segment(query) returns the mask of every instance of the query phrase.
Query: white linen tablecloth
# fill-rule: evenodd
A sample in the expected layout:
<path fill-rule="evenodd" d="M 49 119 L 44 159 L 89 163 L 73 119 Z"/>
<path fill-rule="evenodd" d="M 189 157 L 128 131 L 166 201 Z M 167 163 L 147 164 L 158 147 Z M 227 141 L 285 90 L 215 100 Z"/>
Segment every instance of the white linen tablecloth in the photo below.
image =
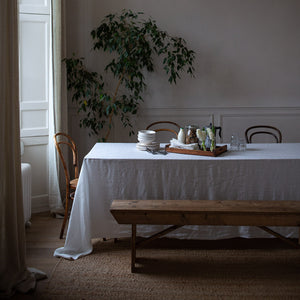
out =
<path fill-rule="evenodd" d="M 170 153 L 166 155 L 154 154 L 137 150 L 135 143 L 97 143 L 84 159 L 75 196 L 64 247 L 56 249 L 54 256 L 74 259 L 92 252 L 92 238 L 115 238 L 129 236 L 132 228 L 128 225 L 118 225 L 109 211 L 111 203 L 114 199 L 184 199 L 247 200 L 300 200 L 300 144 L 248 144 L 246 152 L 236 152 L 228 151 L 217 157 L 211 157 Z M 167 235 L 171 237 L 197 239 L 216 239 L 238 237 L 269 237 L 267 234 L 254 227 L 210 226 L 185 226 Z M 165 227 L 159 226 L 140 225 L 137 232 L 145 237 Z M 298 237 L 296 228 L 281 228 L 276 230 L 287 237 Z"/>

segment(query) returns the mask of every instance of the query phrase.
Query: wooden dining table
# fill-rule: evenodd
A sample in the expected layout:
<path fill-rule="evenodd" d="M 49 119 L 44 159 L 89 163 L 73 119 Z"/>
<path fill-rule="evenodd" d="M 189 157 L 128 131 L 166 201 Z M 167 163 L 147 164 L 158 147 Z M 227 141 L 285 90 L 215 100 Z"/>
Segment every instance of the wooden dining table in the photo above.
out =
<path fill-rule="evenodd" d="M 69 222 L 65 245 L 55 250 L 54 256 L 75 259 L 91 253 L 93 249 L 92 238 L 112 238 L 129 237 L 131 233 L 130 225 L 119 225 L 110 213 L 110 207 L 113 199 L 126 199 L 153 200 L 157 199 L 178 200 L 182 199 L 193 200 L 199 199 L 208 200 L 300 200 L 300 143 L 264 144 L 248 144 L 246 151 L 227 151 L 216 157 L 173 153 L 161 154 L 152 154 L 148 152 L 138 150 L 135 143 L 96 143 L 90 151 L 84 158 Z M 241 226 L 204 226 L 192 225 L 176 230 L 168 235 L 173 238 L 188 239 L 221 239 L 237 237 L 254 238 L 269 237 L 268 234 L 253 227 Z M 164 226 L 161 225 L 141 225 L 137 234 L 148 237 Z M 298 230 L 292 227 L 275 228 L 281 234 L 287 237 L 298 238 Z"/>

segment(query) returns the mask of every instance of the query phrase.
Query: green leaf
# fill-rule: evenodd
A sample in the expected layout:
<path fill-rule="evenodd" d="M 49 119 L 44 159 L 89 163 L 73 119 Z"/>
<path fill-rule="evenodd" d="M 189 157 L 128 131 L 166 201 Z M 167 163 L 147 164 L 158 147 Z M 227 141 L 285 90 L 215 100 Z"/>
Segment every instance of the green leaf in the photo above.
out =
<path fill-rule="evenodd" d="M 166 32 L 159 29 L 155 21 L 151 18 L 147 20 L 140 19 L 143 13 L 124 9 L 118 14 L 109 14 L 100 22 L 99 26 L 93 29 L 90 33 L 93 41 L 93 50 L 107 52 L 112 58 L 104 68 L 105 73 L 110 73 L 115 80 L 109 79 L 112 91 L 108 90 L 101 74 L 86 69 L 83 58 L 76 58 L 74 53 L 71 58 L 66 58 L 62 60 L 66 67 L 67 73 L 67 87 L 72 93 L 72 102 L 78 105 L 78 112 L 81 112 L 80 127 L 90 128 L 89 135 L 104 135 L 101 140 L 106 141 L 105 130 L 110 130 L 112 126 L 111 112 L 116 118 L 120 118 L 124 127 L 133 128 L 129 116 L 137 114 L 139 105 L 143 100 L 143 93 L 147 87 L 144 75 L 146 71 L 154 72 L 154 56 L 163 55 L 162 64 L 170 84 L 175 84 L 183 72 L 194 76 L 194 66 L 195 52 L 187 48 L 185 40 L 180 37 L 172 37 Z M 129 131 L 129 134 L 134 134 L 134 131 Z"/>

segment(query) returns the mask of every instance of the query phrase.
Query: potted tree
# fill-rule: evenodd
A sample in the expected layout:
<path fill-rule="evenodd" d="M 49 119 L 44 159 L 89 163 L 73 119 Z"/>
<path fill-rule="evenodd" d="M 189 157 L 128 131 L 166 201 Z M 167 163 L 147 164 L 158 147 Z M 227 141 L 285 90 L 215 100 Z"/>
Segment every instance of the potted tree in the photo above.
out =
<path fill-rule="evenodd" d="M 114 117 L 119 117 L 123 125 L 129 128 L 129 135 L 135 134 L 129 117 L 137 113 L 140 103 L 143 99 L 143 93 L 147 86 L 145 80 L 144 71 L 153 72 L 154 68 L 153 56 L 161 56 L 163 68 L 167 75 L 170 84 L 176 84 L 181 72 L 185 72 L 193 76 L 194 69 L 193 65 L 195 53 L 187 48 L 185 40 L 179 37 L 173 37 L 158 28 L 155 21 L 151 19 L 145 20 L 141 19 L 143 12 L 134 13 L 130 10 L 124 10 L 119 14 L 108 14 L 98 27 L 91 31 L 93 42 L 93 50 L 102 50 L 111 54 L 112 58 L 105 67 L 105 72 L 110 72 L 115 79 L 115 87 L 113 93 L 109 92 L 101 74 L 87 70 L 84 64 L 84 59 L 73 57 L 64 59 L 67 70 L 67 79 L 68 89 L 72 91 L 72 101 L 77 103 L 79 112 L 83 112 L 83 116 L 80 122 L 80 127 L 90 128 L 89 134 L 101 135 L 101 141 L 107 141 L 112 127 Z"/>

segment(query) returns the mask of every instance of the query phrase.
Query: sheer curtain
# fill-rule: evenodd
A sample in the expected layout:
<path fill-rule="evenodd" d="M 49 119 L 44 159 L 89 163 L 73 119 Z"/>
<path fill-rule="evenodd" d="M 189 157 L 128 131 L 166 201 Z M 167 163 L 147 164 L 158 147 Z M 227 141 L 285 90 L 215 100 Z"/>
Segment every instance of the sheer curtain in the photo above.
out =
<path fill-rule="evenodd" d="M 10 296 L 16 290 L 27 291 L 35 286 L 35 277 L 26 269 L 25 254 L 25 235 L 22 194 L 21 175 L 20 140 L 19 117 L 19 95 L 18 62 L 18 11 L 17 0 L 0 0 L 0 7 L 0 100 L 1 107 L 0 112 L 0 156 L 1 160 L 0 175 L 0 249 L 0 298 Z"/>
<path fill-rule="evenodd" d="M 49 203 L 50 211 L 54 213 L 63 211 L 59 185 L 63 183 L 64 177 L 59 175 L 59 158 L 54 145 L 53 137 L 56 132 L 67 132 L 67 99 L 66 76 L 65 68 L 62 65 L 62 60 L 65 56 L 66 49 L 65 42 L 65 26 L 64 22 L 65 8 L 65 0 L 52 0 L 51 14 L 52 16 L 52 71 L 53 74 L 52 79 L 52 84 L 53 88 L 50 96 L 53 100 L 52 105 L 49 106 L 49 184 Z"/>

